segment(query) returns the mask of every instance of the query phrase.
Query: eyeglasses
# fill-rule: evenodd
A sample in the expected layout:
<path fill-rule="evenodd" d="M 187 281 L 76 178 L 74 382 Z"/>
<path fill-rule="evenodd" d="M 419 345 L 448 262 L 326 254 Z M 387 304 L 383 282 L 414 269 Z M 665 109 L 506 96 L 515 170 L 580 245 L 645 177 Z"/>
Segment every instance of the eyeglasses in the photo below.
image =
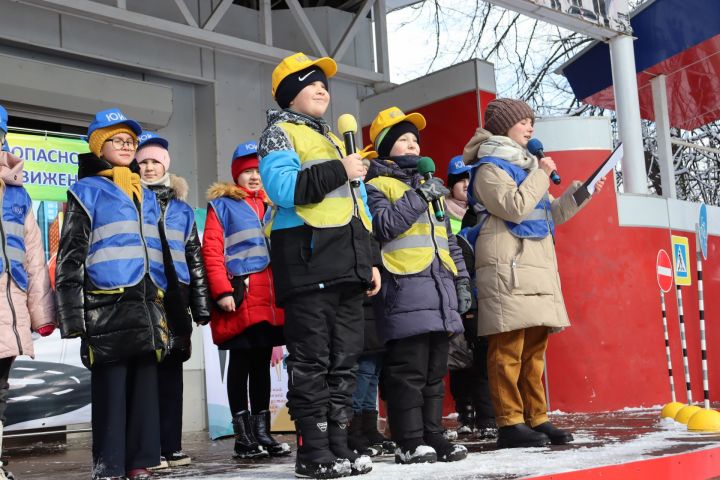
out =
<path fill-rule="evenodd" d="M 121 150 L 126 147 L 132 150 L 137 150 L 138 143 L 134 139 L 126 140 L 117 137 L 109 139 L 105 140 L 105 142 L 111 142 L 115 150 Z"/>

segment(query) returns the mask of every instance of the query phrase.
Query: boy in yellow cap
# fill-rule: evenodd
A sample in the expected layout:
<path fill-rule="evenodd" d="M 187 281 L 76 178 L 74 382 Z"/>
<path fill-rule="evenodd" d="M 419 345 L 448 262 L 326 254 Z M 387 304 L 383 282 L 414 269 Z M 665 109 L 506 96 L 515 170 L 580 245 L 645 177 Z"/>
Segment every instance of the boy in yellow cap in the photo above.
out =
<path fill-rule="evenodd" d="M 379 272 L 374 268 L 370 216 L 366 206 L 364 185 L 352 187 L 350 181 L 363 176 L 364 170 L 360 154 L 346 151 L 323 118 L 329 104 L 328 79 L 335 74 L 337 67 L 331 58 L 323 58 L 313 61 L 301 52 L 285 58 L 272 73 L 272 93 L 282 110 L 268 110 L 268 124 L 259 141 L 260 171 L 263 183 L 275 209 L 271 232 L 271 259 L 278 304 L 285 309 L 285 336 L 289 353 L 287 362 L 290 380 L 288 387 L 288 405 L 298 433 L 298 447 L 295 471 L 298 477 L 335 478 L 349 474 L 367 473 L 373 466 L 368 456 L 359 456 L 347 447 L 347 425 L 352 415 L 351 395 L 354 390 L 357 360 L 363 348 L 363 296 L 375 294 L 379 288 Z"/>
<path fill-rule="evenodd" d="M 449 442 L 443 435 L 442 414 L 444 394 L 443 379 L 447 371 L 449 337 L 464 332 L 460 315 L 469 309 L 471 301 L 470 283 L 461 251 L 452 235 L 449 218 L 440 214 L 435 205 L 442 206 L 443 198 L 448 192 L 439 178 L 424 179 L 422 173 L 434 171 L 434 163 L 427 157 L 420 157 L 420 132 L 427 124 L 420 113 L 405 114 L 396 106 L 380 112 L 371 124 L 370 134 L 375 154 L 366 177 L 369 206 L 373 216 L 373 232 L 381 246 L 382 268 L 382 288 L 374 303 L 378 335 L 386 348 L 382 379 L 382 392 L 387 403 L 392 439 L 397 443 L 395 463 L 449 462 L 465 459 L 467 448 Z"/>

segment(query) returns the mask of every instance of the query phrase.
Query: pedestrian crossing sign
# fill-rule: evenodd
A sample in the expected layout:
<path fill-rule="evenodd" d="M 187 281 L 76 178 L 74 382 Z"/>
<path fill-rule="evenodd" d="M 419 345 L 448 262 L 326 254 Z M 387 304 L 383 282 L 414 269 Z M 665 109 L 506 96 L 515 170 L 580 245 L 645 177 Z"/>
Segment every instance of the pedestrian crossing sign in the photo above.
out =
<path fill-rule="evenodd" d="M 681 286 L 688 286 L 692 284 L 691 271 L 691 267 L 689 261 L 689 242 L 687 237 L 671 235 L 672 251 L 673 253 L 672 258 L 674 270 L 674 276 L 676 285 Z"/>

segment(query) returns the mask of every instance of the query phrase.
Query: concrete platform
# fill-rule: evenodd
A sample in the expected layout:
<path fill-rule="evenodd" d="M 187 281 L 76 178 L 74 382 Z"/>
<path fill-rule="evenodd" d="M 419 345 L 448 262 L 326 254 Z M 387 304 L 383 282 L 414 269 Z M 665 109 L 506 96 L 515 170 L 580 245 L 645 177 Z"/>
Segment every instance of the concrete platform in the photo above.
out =
<path fill-rule="evenodd" d="M 659 420 L 659 409 L 631 410 L 598 414 L 556 414 L 551 417 L 554 423 L 573 432 L 576 440 L 570 445 L 546 448 L 497 450 L 493 441 L 479 441 L 469 436 L 459 440 L 468 447 L 470 454 L 466 460 L 450 464 L 437 463 L 408 466 L 396 465 L 392 456 L 375 457 L 373 471 L 361 478 L 365 480 L 382 479 L 418 480 L 423 479 L 515 479 L 520 478 L 567 479 L 622 478 L 655 479 L 670 478 L 687 479 L 720 477 L 720 434 L 700 434 L 687 432 L 686 427 L 669 420 Z M 238 461 L 231 458 L 233 442 L 231 438 L 214 441 L 209 440 L 205 432 L 184 435 L 184 451 L 194 457 L 192 466 L 170 469 L 158 474 L 158 480 L 193 478 L 241 479 L 246 478 L 277 479 L 293 478 L 294 455 L 280 459 L 256 461 Z M 73 441 L 66 445 L 58 442 L 40 442 L 25 446 L 7 448 L 5 454 L 10 460 L 9 468 L 19 480 L 49 479 L 74 480 L 90 478 L 90 440 L 86 438 Z M 279 439 L 291 443 L 294 451 L 294 435 L 278 435 Z M 454 427 L 454 420 L 447 420 L 448 427 Z"/>

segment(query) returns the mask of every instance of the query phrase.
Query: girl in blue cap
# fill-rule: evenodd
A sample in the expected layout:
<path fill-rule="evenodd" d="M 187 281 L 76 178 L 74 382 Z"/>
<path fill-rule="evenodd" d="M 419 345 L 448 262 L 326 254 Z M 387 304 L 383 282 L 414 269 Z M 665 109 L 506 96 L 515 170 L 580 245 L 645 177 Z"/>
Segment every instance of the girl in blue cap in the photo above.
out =
<path fill-rule="evenodd" d="M 192 459 L 182 451 L 181 444 L 183 400 L 183 363 L 190 358 L 192 326 L 193 320 L 199 324 L 207 324 L 210 316 L 210 304 L 206 274 L 202 259 L 200 241 L 195 224 L 194 210 L 185 201 L 189 188 L 185 179 L 169 172 L 171 160 L 168 150 L 168 141 L 151 132 L 143 132 L 136 157 L 139 166 L 142 184 L 154 192 L 158 200 L 162 213 L 162 220 L 159 224 L 165 270 L 168 281 L 168 287 L 164 300 L 171 340 L 166 357 L 158 366 L 158 383 L 160 402 L 160 429 L 161 451 L 160 468 L 190 465 Z"/>
<path fill-rule="evenodd" d="M 141 185 L 134 157 L 141 126 L 129 119 L 117 108 L 98 112 L 87 130 L 90 153 L 79 155 L 78 180 L 68 191 L 67 211 L 60 241 L 56 271 L 56 294 L 62 338 L 81 337 L 81 361 L 91 370 L 93 450 L 93 479 L 116 479 L 145 480 L 152 475 L 146 468 L 158 465 L 160 457 L 157 363 L 163 358 L 169 338 L 162 299 L 167 286 L 158 227 L 160 209 L 154 193 Z"/>
<path fill-rule="evenodd" d="M 290 455 L 289 445 L 277 442 L 270 434 L 270 363 L 273 350 L 284 343 L 283 329 L 284 312 L 276 307 L 273 277 L 270 267 L 269 246 L 262 230 L 269 216 L 269 204 L 259 175 L 255 141 L 238 145 L 233 155 L 231 170 L 234 183 L 214 183 L 207 192 L 209 202 L 202 251 L 208 274 L 210 293 L 215 302 L 210 324 L 214 341 L 220 350 L 230 350 L 226 382 L 235 440 L 234 451 L 236 458 L 257 458 Z"/>

